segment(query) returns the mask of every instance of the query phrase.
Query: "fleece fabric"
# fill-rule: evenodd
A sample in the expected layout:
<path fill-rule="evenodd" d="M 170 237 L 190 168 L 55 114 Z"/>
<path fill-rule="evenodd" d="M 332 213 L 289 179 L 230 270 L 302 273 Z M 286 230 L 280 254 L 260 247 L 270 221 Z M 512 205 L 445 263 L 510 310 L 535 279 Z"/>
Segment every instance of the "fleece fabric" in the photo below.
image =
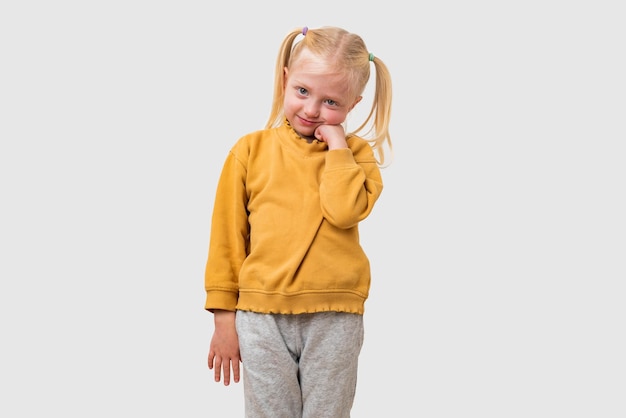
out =
<path fill-rule="evenodd" d="M 215 195 L 208 256 L 205 270 L 206 310 L 243 310 L 261 313 L 293 314 L 332 311 L 363 314 L 370 287 L 370 263 L 359 241 L 359 225 L 371 212 L 383 189 L 380 169 L 369 142 L 357 136 L 347 137 L 348 149 L 329 150 L 325 142 L 304 140 L 286 122 L 280 127 L 256 131 L 241 137 L 231 149 L 224 163 Z"/>

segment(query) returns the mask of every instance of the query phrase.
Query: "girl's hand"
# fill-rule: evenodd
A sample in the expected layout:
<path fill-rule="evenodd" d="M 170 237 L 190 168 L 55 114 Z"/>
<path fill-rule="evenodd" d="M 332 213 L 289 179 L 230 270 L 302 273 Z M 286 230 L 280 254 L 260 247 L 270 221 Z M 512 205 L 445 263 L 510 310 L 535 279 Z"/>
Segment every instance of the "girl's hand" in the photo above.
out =
<path fill-rule="evenodd" d="M 319 140 L 327 143 L 329 150 L 335 149 L 346 148 L 348 147 L 345 137 L 345 131 L 342 125 L 319 125 L 315 131 L 315 137 Z"/>
<path fill-rule="evenodd" d="M 215 318 L 215 330 L 210 344 L 210 348 L 208 356 L 208 365 L 209 369 L 214 370 L 214 376 L 215 382 L 219 382 L 223 378 L 224 385 L 227 386 L 231 383 L 231 368 L 232 370 L 232 379 L 236 384 L 240 379 L 240 364 L 241 360 L 240 355 L 238 337 L 235 325 L 235 312 L 215 310 L 214 314 Z"/>

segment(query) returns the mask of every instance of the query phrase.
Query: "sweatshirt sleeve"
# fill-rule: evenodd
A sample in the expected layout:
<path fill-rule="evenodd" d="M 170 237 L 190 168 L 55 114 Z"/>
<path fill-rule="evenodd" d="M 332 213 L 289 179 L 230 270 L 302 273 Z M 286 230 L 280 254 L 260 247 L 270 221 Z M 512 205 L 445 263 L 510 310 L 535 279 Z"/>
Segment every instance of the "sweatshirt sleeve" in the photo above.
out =
<path fill-rule="evenodd" d="M 320 188 L 320 194 L 321 206 L 324 217 L 333 225 L 344 229 L 351 228 L 367 217 L 371 212 L 375 203 L 382 192 L 383 186 L 380 170 L 371 148 L 366 142 L 352 148 L 332 150 L 327 152 L 325 168 L 322 174 Z"/>
<path fill-rule="evenodd" d="M 205 271 L 205 282 L 206 298 L 205 309 L 211 311 L 218 309 L 235 311 L 239 290 L 238 279 L 240 268 L 246 257 L 249 246 L 249 229 L 247 209 L 247 198 L 245 182 L 246 176 L 246 166 L 237 155 L 234 148 L 228 155 L 223 167 L 217 187 L 212 218 L 208 258 Z"/>

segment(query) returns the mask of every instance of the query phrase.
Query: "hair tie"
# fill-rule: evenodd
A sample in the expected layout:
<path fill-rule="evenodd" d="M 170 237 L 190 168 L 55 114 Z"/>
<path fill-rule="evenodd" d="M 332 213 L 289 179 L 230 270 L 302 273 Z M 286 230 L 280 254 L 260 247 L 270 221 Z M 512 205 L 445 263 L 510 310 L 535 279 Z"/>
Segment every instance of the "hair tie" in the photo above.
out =
<path fill-rule="evenodd" d="M 308 27 L 305 26 L 304 28 L 303 26 L 302 33 L 305 37 L 308 31 Z"/>
<path fill-rule="evenodd" d="M 374 58 L 374 54 L 373 53 L 369 53 L 369 61 L 372 61 L 373 63 L 375 56 Z"/>

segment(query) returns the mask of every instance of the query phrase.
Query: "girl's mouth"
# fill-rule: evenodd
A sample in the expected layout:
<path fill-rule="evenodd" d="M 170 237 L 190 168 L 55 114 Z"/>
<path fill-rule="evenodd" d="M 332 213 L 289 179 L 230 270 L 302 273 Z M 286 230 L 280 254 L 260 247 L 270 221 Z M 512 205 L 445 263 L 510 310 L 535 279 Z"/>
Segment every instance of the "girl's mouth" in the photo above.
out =
<path fill-rule="evenodd" d="M 320 122 L 311 121 L 307 119 L 303 118 L 299 116 L 298 117 L 299 121 L 304 125 L 309 126 L 314 126 L 318 124 Z"/>

